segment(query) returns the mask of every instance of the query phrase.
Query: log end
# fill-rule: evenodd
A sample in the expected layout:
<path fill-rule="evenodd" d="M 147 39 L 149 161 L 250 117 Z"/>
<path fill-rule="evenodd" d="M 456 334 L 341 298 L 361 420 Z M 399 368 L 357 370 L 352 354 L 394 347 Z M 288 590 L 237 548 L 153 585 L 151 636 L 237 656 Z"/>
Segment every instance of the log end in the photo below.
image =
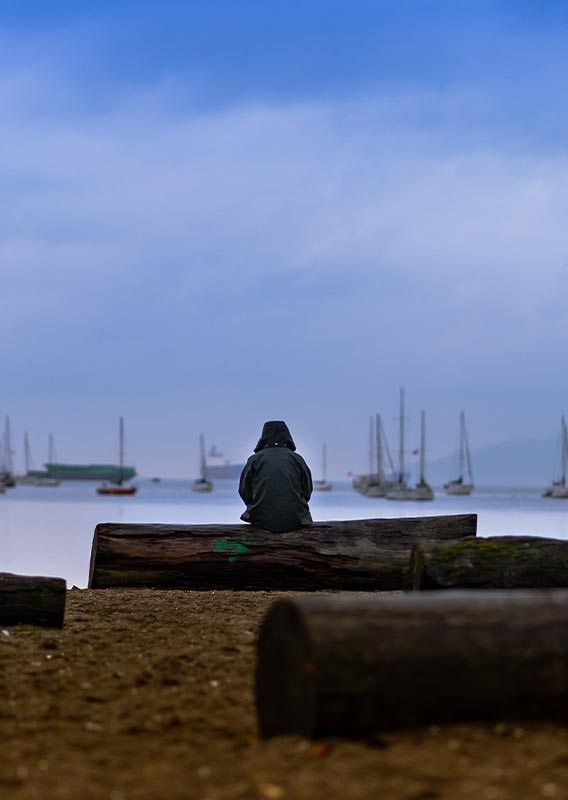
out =
<path fill-rule="evenodd" d="M 261 628 L 258 643 L 255 693 L 259 733 L 262 738 L 295 734 L 310 737 L 314 734 L 316 723 L 316 666 L 312 643 L 300 609 L 290 600 L 280 600 L 273 605 L 267 614 Z"/>

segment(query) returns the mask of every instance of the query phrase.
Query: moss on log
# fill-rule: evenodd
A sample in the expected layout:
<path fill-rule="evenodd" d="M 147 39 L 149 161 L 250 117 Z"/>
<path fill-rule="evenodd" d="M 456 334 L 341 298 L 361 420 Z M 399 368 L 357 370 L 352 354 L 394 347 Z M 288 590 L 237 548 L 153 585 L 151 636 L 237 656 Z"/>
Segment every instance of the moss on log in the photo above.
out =
<path fill-rule="evenodd" d="M 512 536 L 482 538 L 448 544 L 429 542 L 417 543 L 412 550 L 409 587 L 420 590 L 460 588 L 568 588 L 568 541 L 542 537 Z"/>

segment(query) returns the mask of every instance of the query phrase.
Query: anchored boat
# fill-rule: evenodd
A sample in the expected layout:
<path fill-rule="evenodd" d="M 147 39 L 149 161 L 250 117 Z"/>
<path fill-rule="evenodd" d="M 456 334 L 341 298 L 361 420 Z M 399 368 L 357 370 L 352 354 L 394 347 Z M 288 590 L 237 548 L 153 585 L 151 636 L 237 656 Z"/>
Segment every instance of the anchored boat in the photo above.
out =
<path fill-rule="evenodd" d="M 445 493 L 449 495 L 470 495 L 474 488 L 471 460 L 464 411 L 460 412 L 460 433 L 459 456 L 459 477 L 444 484 Z M 464 481 L 464 465 L 467 465 L 468 481 Z"/>
<path fill-rule="evenodd" d="M 200 434 L 200 477 L 193 482 L 192 489 L 194 492 L 205 493 L 211 492 L 213 488 L 213 484 L 207 477 L 207 469 L 205 453 L 205 446 L 203 434 Z"/>
<path fill-rule="evenodd" d="M 99 495 L 112 495 L 125 496 L 137 494 L 137 486 L 123 484 L 124 456 L 124 420 L 120 416 L 119 425 L 119 472 L 117 480 L 112 483 L 105 483 L 96 489 Z"/>

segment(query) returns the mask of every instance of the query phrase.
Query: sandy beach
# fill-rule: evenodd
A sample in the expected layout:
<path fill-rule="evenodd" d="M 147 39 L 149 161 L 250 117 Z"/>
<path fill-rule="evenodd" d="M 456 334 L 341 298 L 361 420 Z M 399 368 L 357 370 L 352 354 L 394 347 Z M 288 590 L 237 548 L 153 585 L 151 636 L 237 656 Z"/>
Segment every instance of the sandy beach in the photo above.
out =
<path fill-rule="evenodd" d="M 258 625 L 276 593 L 191 592 L 142 590 L 78 590 L 69 590 L 64 630 L 12 628 L 0 632 L 0 796 L 16 800 L 51 800 L 57 798 L 105 798 L 109 800 L 199 798 L 214 800 L 226 798 L 370 798 L 416 800 L 467 798 L 565 798 L 568 794 L 568 731 L 558 725 L 509 723 L 433 727 L 382 735 L 369 742 L 330 741 L 311 742 L 292 736 L 263 742 L 257 738 L 252 686 Z"/>

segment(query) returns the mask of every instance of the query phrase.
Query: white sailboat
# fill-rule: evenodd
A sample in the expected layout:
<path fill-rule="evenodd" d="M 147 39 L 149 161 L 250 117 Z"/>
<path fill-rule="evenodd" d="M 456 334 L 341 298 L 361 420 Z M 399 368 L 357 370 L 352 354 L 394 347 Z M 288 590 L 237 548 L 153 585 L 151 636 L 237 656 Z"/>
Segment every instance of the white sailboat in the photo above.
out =
<path fill-rule="evenodd" d="M 420 472 L 419 481 L 413 491 L 413 500 L 418 501 L 430 501 L 434 499 L 434 493 L 432 487 L 425 481 L 425 412 L 421 410 L 421 432 L 420 455 Z"/>
<path fill-rule="evenodd" d="M 459 456 L 459 474 L 458 478 L 448 481 L 443 487 L 447 495 L 470 495 L 474 488 L 471 460 L 464 411 L 460 412 L 460 433 Z M 468 478 L 467 483 L 464 479 L 464 466 L 467 466 Z"/>
<path fill-rule="evenodd" d="M 400 408 L 399 431 L 399 465 L 398 478 L 393 484 L 391 489 L 386 492 L 386 498 L 390 500 L 403 501 L 409 501 L 414 499 L 413 495 L 413 491 L 406 482 L 404 471 L 404 389 L 400 389 Z"/>
<path fill-rule="evenodd" d="M 204 438 L 203 434 L 200 434 L 200 477 L 193 482 L 192 489 L 194 492 L 205 493 L 211 492 L 213 488 L 213 483 L 207 479 L 207 473 Z"/>
<path fill-rule="evenodd" d="M 382 425 L 381 416 L 377 413 L 375 417 L 376 451 L 376 473 L 370 475 L 364 491 L 365 496 L 372 498 L 383 498 L 392 487 L 394 483 L 386 479 L 384 470 L 383 459 L 383 449 L 385 450 L 388 458 L 391 470 L 391 474 L 394 473 L 394 467 Z M 372 457 L 371 458 L 371 471 L 373 470 Z M 371 435 L 372 433 L 372 417 L 371 419 Z"/>
<path fill-rule="evenodd" d="M 331 483 L 327 481 L 327 449 L 325 441 L 322 446 L 322 479 L 313 482 L 313 487 L 314 491 L 322 491 L 326 492 L 331 491 L 333 487 Z"/>
<path fill-rule="evenodd" d="M 96 489 L 98 495 L 111 495 L 126 496 L 136 494 L 138 487 L 134 485 L 123 485 L 124 459 L 124 420 L 120 416 L 119 423 L 119 476 L 115 483 L 105 483 Z M 50 448 L 51 450 L 53 441 L 50 437 Z"/>
<path fill-rule="evenodd" d="M 39 476 L 35 478 L 35 485 L 41 487 L 57 487 L 60 483 L 59 479 L 47 476 Z M 48 453 L 48 463 L 55 463 L 55 447 L 53 434 L 49 434 Z"/>
<path fill-rule="evenodd" d="M 543 496 L 558 499 L 568 499 L 568 487 L 566 484 L 566 470 L 568 459 L 568 435 L 564 415 L 561 418 L 561 475 L 559 480 L 553 482 L 553 484 L 545 490 Z"/>
<path fill-rule="evenodd" d="M 11 442 L 10 418 L 6 416 L 2 444 L 3 458 L 0 467 L 0 484 L 5 488 L 10 488 L 15 487 L 16 483 L 13 473 L 13 452 Z"/>
<path fill-rule="evenodd" d="M 24 473 L 21 475 L 16 475 L 16 485 L 35 485 L 37 478 L 29 472 L 33 469 L 28 433 L 24 432 Z"/>

